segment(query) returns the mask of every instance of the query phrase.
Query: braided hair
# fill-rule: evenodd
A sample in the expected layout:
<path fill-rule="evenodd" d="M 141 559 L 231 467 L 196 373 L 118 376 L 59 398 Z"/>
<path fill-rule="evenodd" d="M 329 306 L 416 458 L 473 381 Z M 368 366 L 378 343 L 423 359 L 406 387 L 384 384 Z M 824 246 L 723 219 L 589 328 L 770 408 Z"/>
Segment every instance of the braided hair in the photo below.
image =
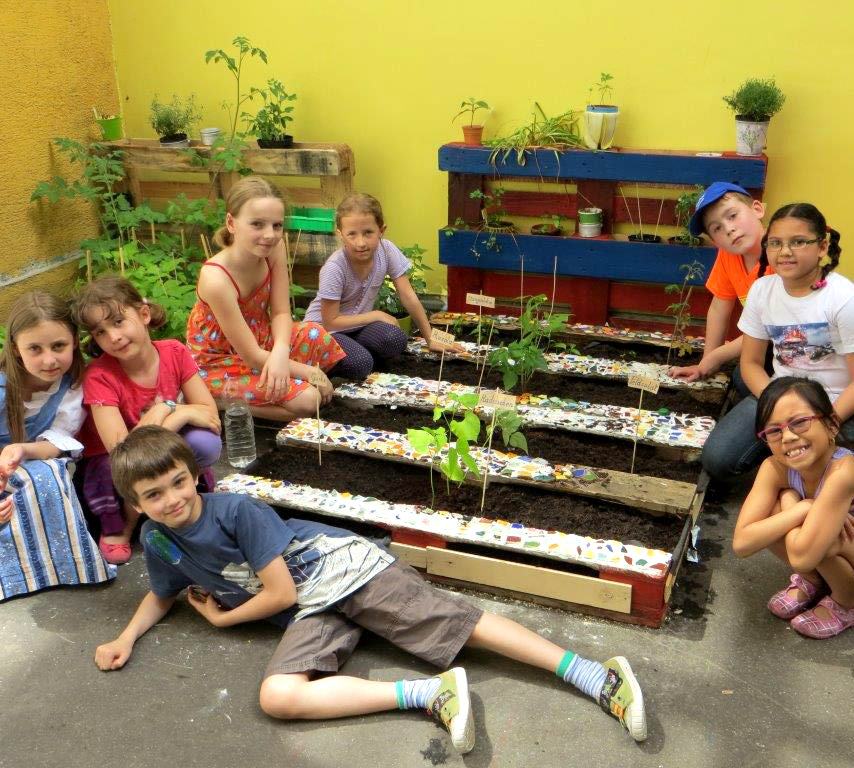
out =
<path fill-rule="evenodd" d="M 840 239 L 840 232 L 828 226 L 823 215 L 814 205 L 805 202 L 788 204 L 780 208 L 774 213 L 769 221 L 766 233 L 762 240 L 762 249 L 759 264 L 759 278 L 764 275 L 768 266 L 768 259 L 766 250 L 767 234 L 775 220 L 786 218 L 794 218 L 807 222 L 815 235 L 823 240 L 826 236 L 829 240 L 826 259 L 822 259 L 820 275 L 811 286 L 811 290 L 817 290 L 825 285 L 827 275 L 838 265 L 841 254 Z"/>

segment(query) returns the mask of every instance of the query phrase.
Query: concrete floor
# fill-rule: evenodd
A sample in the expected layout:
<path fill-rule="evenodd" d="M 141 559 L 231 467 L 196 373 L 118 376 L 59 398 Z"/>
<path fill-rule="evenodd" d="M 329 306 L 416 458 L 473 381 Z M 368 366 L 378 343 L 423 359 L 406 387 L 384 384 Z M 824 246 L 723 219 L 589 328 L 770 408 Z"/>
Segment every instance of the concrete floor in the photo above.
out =
<path fill-rule="evenodd" d="M 851 699 L 854 631 L 828 642 L 803 639 L 765 610 L 766 597 L 786 582 L 785 569 L 766 553 L 744 561 L 732 557 L 729 542 L 743 488 L 722 493 L 711 493 L 704 515 L 699 564 L 684 563 L 674 596 L 672 616 L 662 630 L 649 630 L 501 599 L 471 596 L 480 606 L 522 622 L 551 639 L 592 659 L 626 654 L 643 686 L 647 702 L 649 740 L 637 746 L 615 721 L 553 677 L 480 652 L 464 652 L 459 660 L 468 670 L 477 722 L 477 744 L 470 756 L 459 758 L 442 730 L 420 713 L 390 713 L 325 723 L 279 723 L 264 716 L 256 702 L 260 676 L 280 636 L 275 628 L 262 623 L 226 630 L 214 630 L 183 603 L 137 644 L 129 664 L 120 672 L 100 673 L 91 661 L 95 646 L 118 635 L 148 587 L 142 559 L 137 553 L 111 587 L 53 590 L 0 605 L 0 768 L 59 766 L 66 768 L 164 766 L 200 767 L 281 765 L 308 768 L 346 764 L 348 768 L 439 765 L 560 767 L 575 766 L 819 766 L 849 768 L 854 761 Z M 386 680 L 430 673 L 428 665 L 368 636 L 343 670 L 348 674 Z"/>

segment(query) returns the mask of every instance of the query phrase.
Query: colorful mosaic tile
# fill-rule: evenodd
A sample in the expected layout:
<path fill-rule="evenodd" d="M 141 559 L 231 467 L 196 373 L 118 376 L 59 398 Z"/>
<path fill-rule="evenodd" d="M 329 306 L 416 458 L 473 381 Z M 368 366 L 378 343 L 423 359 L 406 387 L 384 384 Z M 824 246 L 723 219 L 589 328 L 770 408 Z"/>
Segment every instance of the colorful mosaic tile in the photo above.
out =
<path fill-rule="evenodd" d="M 656 331 L 623 329 L 605 325 L 575 324 L 567 324 L 565 333 L 575 336 L 587 336 L 599 339 L 611 339 L 630 343 L 651 344 L 658 346 L 671 346 L 672 334 Z M 452 325 L 459 322 L 465 325 L 477 324 L 479 317 L 477 313 L 436 312 L 430 318 L 432 323 Z M 499 314 L 487 315 L 494 320 L 496 329 L 503 330 L 515 330 L 519 328 L 519 322 L 517 317 Z M 684 343 L 697 350 L 702 350 L 705 342 L 703 337 L 686 336 Z"/>
<path fill-rule="evenodd" d="M 671 553 L 603 539 L 594 539 L 569 533 L 531 528 L 507 521 L 471 517 L 415 505 L 395 504 L 373 498 L 241 474 L 231 474 L 217 484 L 218 491 L 240 493 L 298 510 L 350 520 L 358 520 L 393 529 L 405 529 L 420 532 L 427 531 L 450 542 L 471 543 L 498 549 L 536 554 L 544 558 L 579 564 L 597 569 L 606 568 L 661 578 L 671 566 Z"/>
<path fill-rule="evenodd" d="M 672 412 L 663 413 L 621 406 L 591 403 L 527 393 L 517 397 L 517 410 L 525 425 L 599 434 L 620 439 L 633 440 L 637 431 L 638 442 L 656 445 L 692 448 L 701 448 L 715 425 L 715 419 Z M 419 408 L 430 407 L 437 403 L 445 405 L 449 393 L 463 394 L 476 392 L 476 387 L 450 382 L 439 382 L 389 373 L 373 373 L 362 383 L 344 383 L 334 390 L 337 396 L 386 406 L 394 404 Z M 490 416 L 493 409 L 481 406 L 479 412 Z"/>
<path fill-rule="evenodd" d="M 726 374 L 718 373 L 708 379 L 690 382 L 667 376 L 668 365 L 608 359 L 564 353 L 545 353 L 545 357 L 550 373 L 627 380 L 630 375 L 637 374 L 657 379 L 662 386 L 670 388 L 696 390 L 718 390 L 723 394 L 729 383 L 729 378 Z M 459 353 L 446 353 L 446 358 L 451 357 L 472 361 L 482 361 L 487 354 L 498 347 L 477 344 L 473 342 L 456 341 L 463 351 Z M 424 340 L 419 338 L 410 341 L 407 349 L 410 354 L 430 359 L 438 359 L 439 355 L 427 349 Z"/>

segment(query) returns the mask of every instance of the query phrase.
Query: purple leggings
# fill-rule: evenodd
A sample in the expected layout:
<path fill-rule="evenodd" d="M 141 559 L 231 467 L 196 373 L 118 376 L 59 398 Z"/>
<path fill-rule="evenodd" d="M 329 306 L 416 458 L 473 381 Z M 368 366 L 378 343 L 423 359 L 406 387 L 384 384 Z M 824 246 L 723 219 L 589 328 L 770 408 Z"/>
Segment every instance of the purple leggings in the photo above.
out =
<path fill-rule="evenodd" d="M 121 500 L 112 482 L 109 456 L 107 453 L 84 459 L 83 465 L 82 496 L 90 511 L 100 519 L 102 535 L 117 535 L 123 532 L 125 520 L 122 514 Z M 209 491 L 213 491 L 213 475 L 210 468 L 218 459 L 222 450 L 222 441 L 219 435 L 209 430 L 193 426 L 187 426 L 179 431 L 192 449 L 201 471 L 200 481 Z"/>
<path fill-rule="evenodd" d="M 352 331 L 332 333 L 332 336 L 346 353 L 346 357 L 340 361 L 331 370 L 329 374 L 357 380 L 361 380 L 367 377 L 373 369 L 376 358 L 388 359 L 400 356 L 406 350 L 407 334 L 398 327 L 384 322 L 377 321 Z"/>

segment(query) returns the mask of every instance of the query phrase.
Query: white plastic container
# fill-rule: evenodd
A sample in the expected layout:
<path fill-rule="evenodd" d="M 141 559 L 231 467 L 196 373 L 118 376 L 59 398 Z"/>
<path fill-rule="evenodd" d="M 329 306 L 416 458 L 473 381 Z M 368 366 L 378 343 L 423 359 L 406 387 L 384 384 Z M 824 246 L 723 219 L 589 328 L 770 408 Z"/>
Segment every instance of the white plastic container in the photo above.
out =
<path fill-rule="evenodd" d="M 203 144 L 209 146 L 213 145 L 222 132 L 220 128 L 216 127 L 210 127 L 201 129 L 201 140 Z"/>

